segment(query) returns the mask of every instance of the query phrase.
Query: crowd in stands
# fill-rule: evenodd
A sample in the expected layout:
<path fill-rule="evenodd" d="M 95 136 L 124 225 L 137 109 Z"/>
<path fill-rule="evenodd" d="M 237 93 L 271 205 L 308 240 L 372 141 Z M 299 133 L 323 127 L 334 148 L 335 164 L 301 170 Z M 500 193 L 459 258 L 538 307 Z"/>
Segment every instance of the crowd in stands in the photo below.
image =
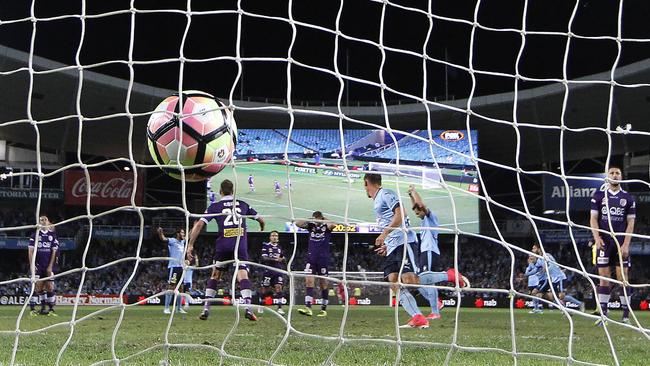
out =
<path fill-rule="evenodd" d="M 415 161 L 420 161 L 432 163 L 436 161 L 441 164 L 468 165 L 472 165 L 472 160 L 462 155 L 470 156 L 472 148 L 476 153 L 478 144 L 475 136 L 474 136 L 471 149 L 467 138 L 456 141 L 444 140 L 437 134 L 433 134 L 433 140 L 435 144 L 431 145 L 434 155 L 431 154 L 430 146 L 429 142 L 409 136 L 404 136 L 395 143 L 390 143 L 380 148 L 362 152 L 362 156 L 381 158 L 394 161 L 397 157 L 398 148 L 400 160 Z M 416 131 L 414 134 L 425 139 L 429 139 L 428 131 Z"/>
<path fill-rule="evenodd" d="M 142 243 L 139 254 L 137 240 L 124 238 L 104 239 L 92 238 L 86 257 L 85 265 L 90 268 L 96 268 L 115 261 L 110 267 L 89 271 L 84 281 L 83 292 L 91 294 L 118 294 L 135 269 L 135 274 L 126 290 L 126 294 L 148 295 L 163 291 L 166 285 L 166 259 L 140 261 L 136 267 L 136 254 L 141 258 L 167 257 L 167 246 L 151 235 Z M 501 245 L 486 241 L 465 243 L 459 246 L 459 270 L 470 278 L 474 288 L 497 289 L 509 289 L 511 261 L 510 253 Z M 77 249 L 73 251 L 61 251 L 60 272 L 81 267 L 87 236 L 79 236 L 89 222 L 86 217 L 55 227 L 59 236 L 73 237 L 77 242 Z M 381 259 L 372 252 L 372 243 L 350 243 L 345 270 L 355 272 L 364 271 L 373 272 L 381 271 Z M 4 250 L 3 255 L 6 260 L 1 268 L 0 281 L 27 276 L 28 270 L 25 252 L 18 250 Z M 111 214 L 93 218 L 93 226 L 139 227 L 140 216 L 134 211 L 119 211 Z M 296 251 L 291 266 L 292 271 L 302 271 L 305 267 L 307 242 L 305 237 L 300 238 L 297 246 L 290 242 L 294 238 L 288 236 L 281 243 L 288 258 Z M 35 218 L 29 214 L 16 208 L 0 208 L 0 220 L 3 227 L 31 225 Z M 549 245 L 544 246 L 548 253 L 553 254 L 559 263 L 575 268 L 581 268 L 571 245 Z M 567 271 L 567 276 L 572 280 L 568 292 L 579 298 L 593 298 L 593 291 L 589 282 L 581 274 Z M 647 283 L 650 278 L 650 256 L 639 255 L 634 257 L 634 263 L 630 275 L 633 283 Z M 525 293 L 527 285 L 523 272 L 526 266 L 527 254 L 514 250 L 514 289 Z M 58 294 L 75 294 L 82 274 L 78 272 L 57 279 Z M 259 262 L 261 242 L 266 239 L 265 234 L 251 234 L 249 250 L 251 262 Z M 332 250 L 331 271 L 343 271 L 343 244 L 336 240 Z M 437 270 L 443 270 L 454 266 L 453 255 L 453 245 L 442 244 L 442 255 Z M 596 273 L 595 267 L 591 263 L 591 249 L 584 243 L 578 243 L 579 255 L 588 273 Z M 201 266 L 210 264 L 213 247 L 210 242 L 197 246 Z M 210 268 L 195 273 L 195 288 L 201 290 L 209 275 Z M 145 215 L 145 225 L 151 225 L 152 216 L 173 218 L 177 213 L 143 211 Z M 648 233 L 648 220 L 639 215 L 635 232 L 640 234 Z M 17 236 L 28 237 L 33 229 L 2 231 L 7 236 Z M 22 291 L 24 284 L 16 286 L 0 286 L 0 293 L 10 294 Z M 64 211 L 47 212 L 54 223 L 64 220 Z M 85 214 L 85 208 L 68 208 L 65 213 L 67 217 Z M 634 294 L 634 298 L 646 298 L 650 295 L 647 288 L 640 288 Z M 257 280 L 262 275 L 263 269 L 252 267 L 252 277 Z M 375 290 L 368 290 L 372 294 L 385 292 L 385 287 L 375 286 Z M 300 278 L 296 283 L 296 291 L 302 291 L 304 283 Z M 497 295 L 487 289 L 481 296 L 491 297 Z M 226 278 L 224 287 L 230 282 Z M 544 223 L 537 228 L 544 229 Z M 212 240 L 204 236 L 202 240 Z M 131 258 L 124 261 L 118 261 L 124 258 Z"/>
<path fill-rule="evenodd" d="M 242 129 L 238 131 L 239 139 L 237 146 L 237 156 L 273 154 L 282 154 L 286 152 L 289 154 L 301 154 L 307 151 L 318 152 L 323 153 L 341 151 L 341 140 L 339 130 L 335 129 L 326 130 L 306 129 L 293 129 L 289 137 L 289 129 Z M 346 146 L 351 144 L 373 132 L 370 130 L 344 130 L 343 138 Z M 287 140 L 289 140 L 288 146 L 286 146 Z"/>

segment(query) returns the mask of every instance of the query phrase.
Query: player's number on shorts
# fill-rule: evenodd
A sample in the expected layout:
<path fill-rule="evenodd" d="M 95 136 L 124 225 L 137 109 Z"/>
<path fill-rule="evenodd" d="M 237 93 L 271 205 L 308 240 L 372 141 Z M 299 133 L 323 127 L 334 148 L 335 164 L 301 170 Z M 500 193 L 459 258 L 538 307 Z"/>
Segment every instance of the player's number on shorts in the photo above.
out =
<path fill-rule="evenodd" d="M 231 208 L 224 208 L 222 211 L 223 214 L 227 214 L 224 221 L 224 226 L 237 225 L 239 224 L 239 217 L 237 216 L 233 216 Z M 236 207 L 235 210 L 238 215 L 241 213 L 240 207 Z"/>

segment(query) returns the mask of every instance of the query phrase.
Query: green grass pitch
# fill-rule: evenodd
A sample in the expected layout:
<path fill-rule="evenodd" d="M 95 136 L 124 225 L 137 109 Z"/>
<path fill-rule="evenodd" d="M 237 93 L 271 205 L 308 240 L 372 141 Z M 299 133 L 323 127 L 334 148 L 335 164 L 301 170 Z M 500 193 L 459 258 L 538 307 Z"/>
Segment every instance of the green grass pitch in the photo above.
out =
<path fill-rule="evenodd" d="M 347 204 L 347 217 L 350 222 L 376 222 L 372 209 L 373 201 L 366 196 L 362 179 L 357 179 L 349 187 L 346 178 L 322 175 L 320 168 L 317 174 L 297 173 L 291 165 L 289 169 L 293 189 L 290 193 L 285 187 L 287 172 L 287 166 L 259 163 L 238 165 L 235 169 L 227 168 L 212 179 L 212 188 L 217 194 L 220 182 L 227 178 L 237 183 L 238 198 L 247 202 L 262 215 L 272 215 L 266 219 L 267 223 L 266 231 L 274 230 L 285 231 L 285 224 L 292 216 L 298 218 L 310 218 L 313 211 L 319 210 L 328 218 L 342 223 L 346 216 L 346 202 Z M 419 226 L 419 221 L 410 209 L 410 200 L 406 192 L 409 184 L 414 184 L 421 194 L 427 205 L 438 215 L 441 226 L 453 229 L 453 215 L 451 199 L 446 189 L 422 189 L 420 179 L 400 178 L 399 190 L 403 201 L 409 205 L 408 213 L 410 217 L 412 226 Z M 467 192 L 467 184 L 448 183 L 457 189 L 451 190 L 456 210 L 457 221 L 461 230 L 474 233 L 478 232 L 478 199 Z M 384 176 L 384 187 L 396 189 L 395 177 Z M 256 192 L 249 192 L 247 180 L 249 173 L 254 175 Z M 282 197 L 277 197 L 273 188 L 273 180 L 278 180 L 282 187 Z M 255 223 L 249 223 L 249 230 L 258 232 L 259 226 Z M 216 231 L 216 223 L 212 222 L 208 225 L 208 230 Z M 291 211 L 293 205 L 293 216 Z"/>
<path fill-rule="evenodd" d="M 454 308 L 444 308 L 441 320 L 432 321 L 429 329 L 401 329 L 399 335 L 402 342 L 401 353 L 398 353 L 394 309 L 377 306 L 350 308 L 343 328 L 343 306 L 330 306 L 328 318 L 304 317 L 293 310 L 290 316 L 292 328 L 286 342 L 275 354 L 287 331 L 286 322 L 267 309 L 254 324 L 242 317 L 236 325 L 234 307 L 213 306 L 211 317 L 206 321 L 197 320 L 200 306 L 191 307 L 188 315 L 177 315 L 170 321 L 170 316 L 162 314 L 162 306 L 145 306 L 127 307 L 115 341 L 115 355 L 122 360 L 121 365 L 219 365 L 221 347 L 226 352 L 223 365 L 244 365 L 267 364 L 271 357 L 273 364 L 292 365 L 319 365 L 330 359 L 331 365 L 393 365 L 398 356 L 402 365 L 442 365 L 449 356 L 450 365 L 514 365 L 514 358 L 507 352 L 513 349 L 509 309 L 461 309 L 457 326 L 457 348 L 450 350 L 456 325 Z M 77 318 L 102 309 L 107 310 L 76 323 L 69 344 L 61 356 L 60 365 L 86 365 L 102 362 L 112 365 L 111 340 L 119 315 L 119 308 L 79 307 Z M 20 331 L 33 331 L 57 324 L 44 331 L 21 335 L 14 365 L 53 365 L 70 334 L 71 307 L 59 306 L 58 317 L 24 317 L 20 322 Z M 569 323 L 559 311 L 547 311 L 541 315 L 531 315 L 525 310 L 514 310 L 515 341 L 518 352 L 569 357 Z M 579 361 L 610 365 L 616 363 L 608 347 L 603 328 L 594 326 L 589 318 L 573 316 L 572 357 Z M 649 340 L 638 331 L 609 323 L 608 327 L 621 365 L 641 365 L 647 362 Z M 9 365 L 14 342 L 16 322 L 20 306 L 0 306 L 0 365 Z M 567 360 L 552 360 L 524 354 L 518 357 L 517 365 L 567 365 Z M 639 312 L 639 320 L 646 328 L 650 326 L 650 312 Z M 400 308 L 398 322 L 405 323 L 408 317 Z M 482 347 L 484 351 L 468 351 L 462 347 Z M 341 330 L 346 342 L 340 343 L 337 338 Z M 172 346 L 166 350 L 164 346 L 166 339 Z M 619 318 L 621 312 L 613 312 L 612 316 Z M 226 338 L 234 325 L 234 331 Z M 169 363 L 164 363 L 167 354 Z"/>

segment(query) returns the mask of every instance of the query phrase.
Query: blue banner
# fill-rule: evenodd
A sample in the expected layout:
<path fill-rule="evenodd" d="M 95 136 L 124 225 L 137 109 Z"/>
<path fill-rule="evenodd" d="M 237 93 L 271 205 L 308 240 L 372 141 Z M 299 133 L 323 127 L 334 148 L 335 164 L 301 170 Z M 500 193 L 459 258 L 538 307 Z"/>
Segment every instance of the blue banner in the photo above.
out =
<path fill-rule="evenodd" d="M 15 237 L 0 237 L 0 249 L 26 250 L 28 246 L 29 242 L 29 238 Z M 71 250 L 75 249 L 75 242 L 73 238 L 59 238 L 59 250 Z"/>
<path fill-rule="evenodd" d="M 582 174 L 582 176 L 600 179 L 567 179 L 570 210 L 572 211 L 581 210 L 588 210 L 590 207 L 590 199 L 593 195 L 604 183 L 604 173 L 598 173 L 596 174 Z M 543 198 L 544 210 L 567 211 L 566 202 L 567 192 L 564 183 L 560 178 L 550 175 L 544 175 L 543 180 Z"/>

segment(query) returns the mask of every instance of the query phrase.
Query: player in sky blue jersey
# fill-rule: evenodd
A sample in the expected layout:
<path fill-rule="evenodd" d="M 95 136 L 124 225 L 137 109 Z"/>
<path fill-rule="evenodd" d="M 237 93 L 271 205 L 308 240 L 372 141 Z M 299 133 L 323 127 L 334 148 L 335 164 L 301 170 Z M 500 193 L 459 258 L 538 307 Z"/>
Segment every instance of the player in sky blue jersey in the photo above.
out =
<path fill-rule="evenodd" d="M 205 213 L 209 215 L 196 221 L 190 233 L 187 251 L 187 258 L 190 262 L 194 259 L 193 250 L 195 242 L 206 224 L 211 220 L 216 220 L 218 227 L 215 243 L 215 253 L 213 259 L 215 264 L 235 259 L 242 261 L 248 261 L 247 231 L 246 216 L 258 222 L 263 232 L 265 224 L 263 218 L 257 216 L 257 212 L 245 202 L 234 197 L 234 184 L 227 179 L 221 182 L 219 191 L 221 199 L 210 205 Z M 252 294 L 250 281 L 248 277 L 248 266 L 241 262 L 236 270 L 236 274 L 242 298 L 246 306 L 245 317 L 252 321 L 257 321 L 257 318 L 250 308 Z M 212 274 L 206 286 L 204 307 L 199 319 L 208 320 L 211 301 L 216 295 L 218 285 L 222 272 L 227 270 L 227 265 L 222 264 L 213 268 Z"/>
<path fill-rule="evenodd" d="M 183 292 L 183 262 L 185 259 L 185 231 L 181 228 L 176 229 L 173 237 L 168 238 L 164 234 L 163 228 L 159 227 L 157 231 L 160 240 L 168 245 L 168 248 L 170 260 L 168 262 L 168 290 L 173 291 L 175 290 L 178 283 L 182 282 L 179 291 Z M 173 297 L 173 293 L 165 293 L 164 314 L 170 314 L 170 304 Z M 181 308 L 181 295 L 176 295 L 176 312 L 185 313 L 187 312 Z"/>
<path fill-rule="evenodd" d="M 634 197 L 619 186 L 622 178 L 622 170 L 616 166 L 610 166 L 608 170 L 606 189 L 595 193 L 591 199 L 590 226 L 597 250 L 596 264 L 598 268 L 598 274 L 602 277 L 612 277 L 611 266 L 615 266 L 616 278 L 624 283 L 629 280 L 628 273 L 631 263 L 629 254 L 630 236 L 634 231 L 636 212 L 636 207 Z M 611 282 L 601 278 L 597 291 L 602 314 L 606 318 L 611 290 Z M 620 300 L 623 310 L 623 322 L 629 323 L 629 313 L 628 300 L 632 292 L 632 287 L 626 286 Z M 616 233 L 615 237 L 610 233 Z M 627 297 L 623 295 L 627 292 Z M 596 323 L 600 324 L 600 320 Z"/>
<path fill-rule="evenodd" d="M 421 283 L 425 285 L 440 282 L 434 273 L 430 273 L 420 279 L 415 273 L 417 266 L 415 255 L 417 248 L 416 237 L 412 230 L 408 229 L 409 225 L 407 217 L 403 211 L 397 194 L 392 190 L 383 188 L 381 175 L 367 172 L 364 176 L 364 186 L 367 196 L 374 200 L 374 211 L 376 215 L 378 224 L 382 229 L 381 234 L 376 238 L 375 245 L 377 254 L 384 257 L 383 270 L 385 279 L 389 282 L 394 283 L 393 290 L 400 293 L 400 303 L 411 317 L 410 322 L 403 327 L 422 328 L 429 328 L 428 320 L 422 315 L 412 294 L 405 288 L 399 288 L 396 284 L 400 276 L 403 283 L 416 285 Z M 445 280 L 456 283 L 456 270 L 444 274 Z"/>
<path fill-rule="evenodd" d="M 438 217 L 425 205 L 423 200 L 412 184 L 407 191 L 412 203 L 412 208 L 417 217 L 422 220 L 420 235 L 419 253 L 416 253 L 418 266 L 418 274 L 430 272 L 438 275 L 440 282 L 446 282 L 447 276 L 446 272 L 434 272 L 440 257 L 440 250 L 438 242 L 438 232 L 435 228 L 439 227 Z M 419 289 L 420 293 L 429 301 L 431 308 L 431 312 L 426 318 L 430 320 L 440 319 L 440 311 L 442 304 L 438 297 L 438 290 L 435 288 L 423 288 Z M 460 276 L 464 285 L 468 286 L 469 282 L 464 276 Z"/>
<path fill-rule="evenodd" d="M 57 268 L 57 256 L 59 248 L 59 242 L 56 234 L 53 229 L 52 224 L 46 215 L 39 216 L 39 228 L 30 238 L 28 246 L 28 257 L 30 272 L 33 273 L 36 279 L 34 294 L 30 299 L 29 304 L 32 316 L 39 315 L 44 315 L 55 316 L 54 307 L 56 300 L 54 290 L 54 279 L 40 280 L 38 279 L 53 276 Z M 41 307 L 40 312 L 35 311 L 36 299 L 40 299 Z M 45 309 L 47 305 L 49 310 Z"/>
<path fill-rule="evenodd" d="M 527 277 L 527 283 L 530 296 L 535 292 L 540 282 L 540 275 L 543 275 L 543 271 L 537 264 L 538 262 L 536 257 L 532 255 L 528 257 L 527 266 L 524 273 L 524 276 Z M 533 308 L 529 313 L 542 313 L 539 300 L 536 295 L 533 299 Z"/>
<path fill-rule="evenodd" d="M 542 258 L 537 258 L 535 266 L 539 268 L 543 276 L 541 276 L 538 287 L 533 292 L 537 297 L 541 298 L 545 296 L 550 301 L 554 301 L 553 292 L 552 294 L 551 287 L 552 287 L 561 305 L 566 306 L 566 299 L 579 306 L 581 311 L 584 311 L 584 303 L 567 294 L 565 290 L 565 283 L 567 278 L 564 272 L 557 263 L 556 260 L 550 253 L 546 253 Z M 540 246 L 536 244 L 534 244 L 531 251 L 536 254 L 541 256 L 542 252 Z M 546 270 L 548 267 L 548 273 Z"/>
<path fill-rule="evenodd" d="M 294 223 L 297 226 L 309 231 L 308 256 L 305 270 L 309 275 L 305 277 L 306 284 L 305 307 L 297 310 L 301 315 L 313 316 L 311 308 L 314 301 L 314 291 L 315 279 L 314 275 L 328 276 L 329 272 L 329 263 L 331 255 L 330 250 L 331 234 L 336 223 L 327 220 L 320 211 L 315 211 L 311 217 L 316 221 L 307 221 L 299 220 Z M 321 311 L 315 316 L 320 317 L 327 317 L 327 310 L 329 295 L 329 287 L 327 279 L 320 278 L 319 283 L 321 291 Z"/>

